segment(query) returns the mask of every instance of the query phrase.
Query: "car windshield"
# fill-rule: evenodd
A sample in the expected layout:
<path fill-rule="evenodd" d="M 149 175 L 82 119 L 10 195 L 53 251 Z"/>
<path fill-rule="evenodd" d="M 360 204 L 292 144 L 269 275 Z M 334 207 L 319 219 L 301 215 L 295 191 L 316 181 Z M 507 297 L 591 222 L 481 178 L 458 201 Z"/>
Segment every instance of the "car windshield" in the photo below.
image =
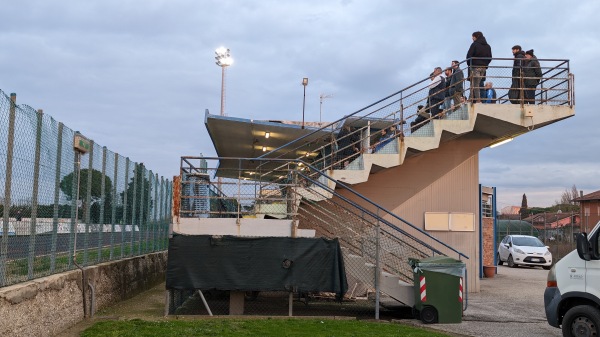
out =
<path fill-rule="evenodd" d="M 545 245 L 538 239 L 534 237 L 513 237 L 513 244 L 519 246 L 540 247 L 544 247 Z"/>

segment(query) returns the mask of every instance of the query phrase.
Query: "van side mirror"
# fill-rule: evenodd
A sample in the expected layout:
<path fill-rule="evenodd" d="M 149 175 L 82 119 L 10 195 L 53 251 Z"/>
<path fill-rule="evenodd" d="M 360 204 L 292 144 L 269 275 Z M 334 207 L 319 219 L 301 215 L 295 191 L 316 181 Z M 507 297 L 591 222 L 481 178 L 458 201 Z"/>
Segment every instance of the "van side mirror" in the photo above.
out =
<path fill-rule="evenodd" d="M 576 244 L 577 248 L 577 252 L 579 256 L 582 260 L 589 261 L 591 260 L 590 247 L 590 245 L 587 237 L 587 233 L 582 232 L 584 233 L 579 233 L 577 236 Z"/>
<path fill-rule="evenodd" d="M 591 259 L 594 260 L 600 260 L 600 230 L 596 230 L 594 234 L 591 238 L 590 241 L 590 249 Z"/>

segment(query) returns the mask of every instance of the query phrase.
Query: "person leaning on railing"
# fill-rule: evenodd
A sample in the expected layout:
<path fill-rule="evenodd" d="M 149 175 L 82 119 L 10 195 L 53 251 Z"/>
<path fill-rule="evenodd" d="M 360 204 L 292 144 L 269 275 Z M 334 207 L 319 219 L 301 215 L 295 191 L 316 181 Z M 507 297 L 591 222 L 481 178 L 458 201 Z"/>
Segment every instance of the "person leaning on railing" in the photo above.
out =
<path fill-rule="evenodd" d="M 508 94 L 509 99 L 512 104 L 520 104 L 522 84 L 521 83 L 521 79 L 523 67 L 523 63 L 525 58 L 525 54 L 522 50 L 521 45 L 516 45 L 512 47 L 512 52 L 515 59 L 513 64 L 512 75 L 512 80 L 511 87 Z"/>
<path fill-rule="evenodd" d="M 483 89 L 483 84 L 486 73 L 486 69 L 491 61 L 492 55 L 491 46 L 488 44 L 486 39 L 480 31 L 477 31 L 472 34 L 472 42 L 466 56 L 467 64 L 469 67 L 469 79 L 471 83 L 471 97 L 474 103 L 480 102 Z"/>
<path fill-rule="evenodd" d="M 535 104 L 535 93 L 537 85 L 539 84 L 542 76 L 541 66 L 537 58 L 534 54 L 534 50 L 532 49 L 525 52 L 525 63 L 523 68 L 525 89 L 524 93 L 525 99 L 525 103 L 531 104 Z"/>

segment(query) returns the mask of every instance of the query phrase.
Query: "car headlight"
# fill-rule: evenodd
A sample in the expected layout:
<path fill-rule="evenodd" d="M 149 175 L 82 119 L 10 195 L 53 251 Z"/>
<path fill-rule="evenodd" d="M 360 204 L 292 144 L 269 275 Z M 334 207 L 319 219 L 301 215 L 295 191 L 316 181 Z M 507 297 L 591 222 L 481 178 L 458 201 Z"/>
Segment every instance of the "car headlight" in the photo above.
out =
<path fill-rule="evenodd" d="M 515 247 L 514 251 L 519 254 L 525 254 L 524 251 L 520 250 L 522 249 L 516 248 Z"/>
<path fill-rule="evenodd" d="M 548 249 L 544 255 L 545 256 L 550 256 L 551 254 L 551 253 Z"/>

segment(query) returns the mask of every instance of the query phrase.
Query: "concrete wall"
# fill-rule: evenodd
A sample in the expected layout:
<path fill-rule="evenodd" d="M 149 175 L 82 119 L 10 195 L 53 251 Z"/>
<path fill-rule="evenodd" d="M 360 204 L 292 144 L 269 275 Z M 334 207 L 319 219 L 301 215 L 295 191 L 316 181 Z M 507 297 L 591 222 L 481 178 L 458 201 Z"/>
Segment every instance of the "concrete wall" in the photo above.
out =
<path fill-rule="evenodd" d="M 84 319 L 82 287 L 82 274 L 80 270 L 76 270 L 33 280 L 8 287 L 0 288 L 0 336 L 50 336 L 55 335 Z M 95 289 L 94 311 L 101 309 L 131 297 L 154 286 L 160 282 L 164 281 L 167 261 L 167 255 L 166 251 L 102 264 L 85 268 L 86 279 L 85 283 L 91 283 Z M 88 295 L 88 306 L 92 303 Z"/>
<path fill-rule="evenodd" d="M 462 212 L 475 214 L 475 220 L 472 231 L 464 232 L 442 231 L 428 231 L 431 235 L 468 256 L 466 263 L 469 275 L 468 280 L 468 292 L 479 292 L 479 206 L 479 168 L 478 152 L 489 140 L 479 138 L 475 136 L 466 136 L 442 143 L 439 148 L 406 159 L 402 165 L 371 174 L 368 182 L 350 186 L 366 197 L 416 226 L 424 230 L 425 212 Z M 434 243 L 434 247 L 456 259 L 456 254 L 449 252 Z M 354 199 L 350 194 L 338 188 L 337 192 L 349 198 Z M 368 207 L 362 200 L 354 200 Z"/>

